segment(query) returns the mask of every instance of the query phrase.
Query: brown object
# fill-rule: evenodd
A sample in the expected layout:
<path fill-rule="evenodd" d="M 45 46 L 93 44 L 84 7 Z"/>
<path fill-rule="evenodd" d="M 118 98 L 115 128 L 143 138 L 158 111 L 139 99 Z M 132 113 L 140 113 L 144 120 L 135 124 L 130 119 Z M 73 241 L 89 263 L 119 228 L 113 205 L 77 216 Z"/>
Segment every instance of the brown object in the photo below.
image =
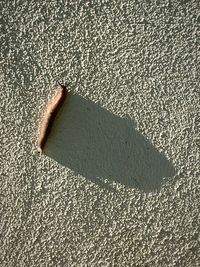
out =
<path fill-rule="evenodd" d="M 38 153 L 42 153 L 44 147 L 51 130 L 53 123 L 58 112 L 67 96 L 68 90 L 67 92 L 66 86 L 59 84 L 59 88 L 57 93 L 47 107 L 47 109 L 43 117 L 38 138 L 37 141 L 37 147 Z"/>

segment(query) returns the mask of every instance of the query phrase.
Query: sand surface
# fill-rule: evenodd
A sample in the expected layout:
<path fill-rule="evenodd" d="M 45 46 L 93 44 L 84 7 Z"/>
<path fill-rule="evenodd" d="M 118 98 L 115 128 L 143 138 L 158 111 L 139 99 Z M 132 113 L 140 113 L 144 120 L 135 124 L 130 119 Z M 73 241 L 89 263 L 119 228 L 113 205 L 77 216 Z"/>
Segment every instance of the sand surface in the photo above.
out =
<path fill-rule="evenodd" d="M 0 40 L 1 44 L 0 55 L 1 64 L 0 73 L 0 214 L 0 267 L 35 267 L 39 266 L 90 267 L 132 267 L 136 266 L 157 267 L 191 267 L 200 266 L 199 198 L 200 158 L 199 153 L 200 133 L 200 109 L 198 61 L 199 30 L 198 1 L 67 1 L 17 1 L 1 1 L 0 6 L 1 21 Z M 57 118 L 46 146 L 44 155 L 38 155 L 36 148 L 36 139 L 41 116 L 48 102 L 56 92 L 55 83 L 56 79 L 71 82 L 69 96 Z"/>

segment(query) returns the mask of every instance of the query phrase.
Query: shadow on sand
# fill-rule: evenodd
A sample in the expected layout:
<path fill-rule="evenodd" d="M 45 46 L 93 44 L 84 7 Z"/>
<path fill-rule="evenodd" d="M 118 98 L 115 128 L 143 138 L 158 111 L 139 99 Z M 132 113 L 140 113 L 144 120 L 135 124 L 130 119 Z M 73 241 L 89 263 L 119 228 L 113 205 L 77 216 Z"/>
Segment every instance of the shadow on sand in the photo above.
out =
<path fill-rule="evenodd" d="M 57 116 L 51 135 L 50 135 L 43 154 L 45 154 L 61 164 L 99 185 L 103 187 L 112 188 L 111 183 L 117 182 L 128 187 L 136 187 L 145 192 L 158 191 L 164 177 L 170 177 L 174 175 L 175 171 L 172 165 L 163 154 L 162 154 L 134 128 L 134 122 L 126 118 L 121 118 L 102 108 L 97 104 L 78 95 L 74 95 L 70 93 L 67 100 L 64 104 L 63 108 Z"/>

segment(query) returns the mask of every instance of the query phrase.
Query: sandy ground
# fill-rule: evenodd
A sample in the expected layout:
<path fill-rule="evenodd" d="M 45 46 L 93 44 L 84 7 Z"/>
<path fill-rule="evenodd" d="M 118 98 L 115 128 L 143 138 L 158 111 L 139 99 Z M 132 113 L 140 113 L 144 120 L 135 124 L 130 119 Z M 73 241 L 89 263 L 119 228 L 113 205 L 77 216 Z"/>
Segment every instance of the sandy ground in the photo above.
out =
<path fill-rule="evenodd" d="M 199 179 L 200 173 L 199 150 L 200 108 L 198 68 L 199 21 L 197 1 L 90 1 L 72 1 L 68 3 L 64 1 L 17 1 L 1 1 L 0 6 L 1 13 L 0 88 L 0 144 L 1 148 L 0 173 L 0 267 L 44 266 L 97 267 L 116 266 L 194 267 L 200 265 L 198 249 L 200 240 L 199 225 Z M 70 81 L 70 94 L 57 118 L 45 149 L 45 154 L 40 156 L 36 150 L 36 140 L 40 119 L 45 107 L 56 91 L 55 80 Z"/>

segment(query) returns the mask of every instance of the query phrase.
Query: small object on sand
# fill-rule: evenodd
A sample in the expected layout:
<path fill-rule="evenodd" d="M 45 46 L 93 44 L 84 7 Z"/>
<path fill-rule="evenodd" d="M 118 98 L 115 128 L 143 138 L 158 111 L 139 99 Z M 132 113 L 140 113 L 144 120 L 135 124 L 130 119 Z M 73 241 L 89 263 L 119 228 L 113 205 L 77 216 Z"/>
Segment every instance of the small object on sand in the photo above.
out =
<path fill-rule="evenodd" d="M 40 128 L 39 135 L 37 141 L 37 147 L 38 153 L 42 153 L 43 150 L 46 142 L 49 135 L 54 121 L 57 114 L 65 100 L 67 96 L 68 91 L 65 86 L 58 83 L 59 84 L 59 88 L 57 93 L 47 107 L 47 109 L 43 116 L 42 121 Z"/>

